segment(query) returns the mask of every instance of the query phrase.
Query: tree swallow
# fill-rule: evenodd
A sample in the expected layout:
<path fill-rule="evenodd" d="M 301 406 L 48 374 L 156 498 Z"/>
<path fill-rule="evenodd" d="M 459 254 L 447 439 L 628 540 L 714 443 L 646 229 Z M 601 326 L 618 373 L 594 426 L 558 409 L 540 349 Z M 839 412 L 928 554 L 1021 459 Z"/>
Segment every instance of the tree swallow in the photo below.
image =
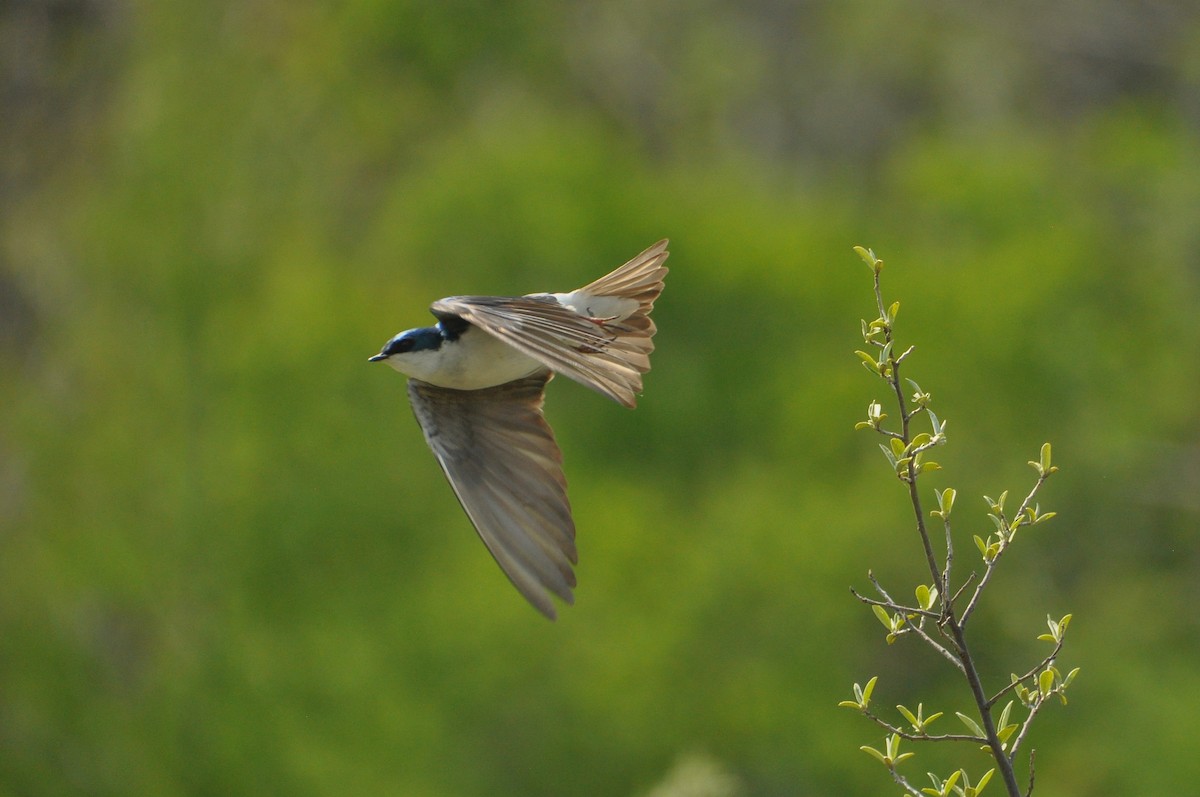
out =
<path fill-rule="evenodd" d="M 536 293 L 518 297 L 456 296 L 433 302 L 431 312 L 439 320 L 435 326 L 407 330 L 390 339 L 370 362 L 384 362 L 409 377 L 408 392 L 413 411 L 427 441 L 462 506 L 487 548 L 520 593 L 548 619 L 557 617 L 550 593 L 572 604 L 577 551 L 560 450 L 542 412 L 544 388 L 556 371 L 633 409 L 649 364 L 656 327 L 649 315 L 664 286 L 668 242 L 663 239 L 606 276 L 570 293 Z"/>

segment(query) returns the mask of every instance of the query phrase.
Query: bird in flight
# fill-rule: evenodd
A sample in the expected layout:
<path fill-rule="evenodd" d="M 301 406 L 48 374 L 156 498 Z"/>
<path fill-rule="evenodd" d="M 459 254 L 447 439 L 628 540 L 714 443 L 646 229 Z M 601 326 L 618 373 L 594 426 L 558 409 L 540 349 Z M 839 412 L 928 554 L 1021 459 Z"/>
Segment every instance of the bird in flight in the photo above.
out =
<path fill-rule="evenodd" d="M 518 297 L 456 296 L 435 301 L 430 308 L 438 324 L 409 330 L 392 337 L 370 361 L 386 363 L 409 378 L 408 393 L 415 417 L 457 498 L 491 554 L 520 593 L 545 617 L 557 617 L 551 594 L 571 605 L 576 581 L 573 567 L 577 562 L 575 530 L 562 469 L 562 455 L 542 411 L 545 385 L 558 372 L 632 409 L 642 388 L 642 375 L 648 372 L 656 327 L 649 315 L 664 286 L 668 241 L 663 239 L 604 277 L 569 293 L 536 293 Z"/>

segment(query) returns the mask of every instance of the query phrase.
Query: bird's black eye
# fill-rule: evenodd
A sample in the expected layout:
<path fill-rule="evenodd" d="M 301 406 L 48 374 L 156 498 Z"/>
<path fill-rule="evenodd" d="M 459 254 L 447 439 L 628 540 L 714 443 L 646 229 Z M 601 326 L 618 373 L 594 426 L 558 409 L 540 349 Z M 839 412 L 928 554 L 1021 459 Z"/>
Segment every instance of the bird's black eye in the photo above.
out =
<path fill-rule="evenodd" d="M 410 351 L 413 347 L 413 338 L 406 336 L 395 338 L 388 342 L 383 351 L 384 354 L 389 356 Z"/>

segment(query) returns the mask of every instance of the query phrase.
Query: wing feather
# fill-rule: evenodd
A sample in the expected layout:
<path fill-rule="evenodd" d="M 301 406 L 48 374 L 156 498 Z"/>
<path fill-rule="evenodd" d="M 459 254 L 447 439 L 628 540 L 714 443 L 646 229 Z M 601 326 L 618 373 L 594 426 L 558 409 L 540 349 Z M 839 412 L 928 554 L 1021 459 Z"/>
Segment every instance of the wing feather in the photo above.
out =
<path fill-rule="evenodd" d="M 411 378 L 408 384 L 413 410 L 428 442 L 457 497 L 491 554 L 514 585 L 533 606 L 552 620 L 557 616 L 550 593 L 571 604 L 576 581 L 572 567 L 577 561 L 574 530 L 562 467 L 562 455 L 542 412 L 544 386 L 553 375 L 545 372 L 492 388 L 464 391 L 439 387 Z"/>
<path fill-rule="evenodd" d="M 518 297 L 457 296 L 440 300 L 431 305 L 435 316 L 457 316 L 477 326 L 548 367 L 629 407 L 635 406 L 637 394 L 642 391 L 642 375 L 648 372 L 656 327 L 649 315 L 663 287 L 667 240 L 654 245 L 613 272 L 568 295 L 536 294 Z M 637 301 L 633 309 L 621 317 L 595 318 L 585 312 L 590 300 L 609 297 Z"/>

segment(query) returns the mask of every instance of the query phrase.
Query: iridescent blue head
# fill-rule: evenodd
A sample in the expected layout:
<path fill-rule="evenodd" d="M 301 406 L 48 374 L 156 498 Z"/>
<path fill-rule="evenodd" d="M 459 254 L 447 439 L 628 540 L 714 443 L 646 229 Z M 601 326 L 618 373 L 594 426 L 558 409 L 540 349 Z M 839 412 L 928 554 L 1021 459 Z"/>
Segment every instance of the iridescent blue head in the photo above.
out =
<path fill-rule="evenodd" d="M 371 362 L 383 361 L 395 355 L 421 351 L 435 351 L 439 349 L 446 338 L 438 327 L 425 327 L 405 331 L 393 337 L 385 344 L 380 353 L 369 358 Z"/>

